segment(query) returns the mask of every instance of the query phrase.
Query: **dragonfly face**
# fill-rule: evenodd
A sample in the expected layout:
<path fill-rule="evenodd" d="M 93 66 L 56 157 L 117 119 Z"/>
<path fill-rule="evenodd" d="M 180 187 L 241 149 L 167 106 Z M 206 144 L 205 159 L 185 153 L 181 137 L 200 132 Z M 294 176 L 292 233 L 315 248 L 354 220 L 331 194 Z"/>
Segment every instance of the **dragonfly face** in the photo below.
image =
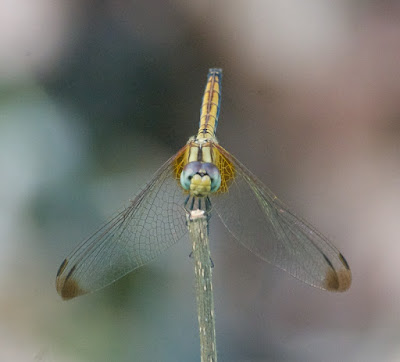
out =
<path fill-rule="evenodd" d="M 79 246 L 63 261 L 57 273 L 56 287 L 63 300 L 100 289 L 153 259 L 187 234 L 185 209 L 193 210 L 195 206 L 217 214 L 236 240 L 258 257 L 279 267 L 299 279 L 315 287 L 331 291 L 345 291 L 351 286 L 351 271 L 344 257 L 326 237 L 310 224 L 297 216 L 284 204 L 247 168 L 217 142 L 215 135 L 220 107 L 220 98 L 222 70 L 210 69 L 202 102 L 199 131 L 178 153 L 170 158 L 155 174 L 152 179 L 130 204 Z"/>
<path fill-rule="evenodd" d="M 221 176 L 219 171 L 217 167 L 212 163 L 203 163 L 198 161 L 194 161 L 187 164 L 183 169 L 180 178 L 181 184 L 184 189 L 189 191 L 191 196 L 200 197 L 205 197 L 212 193 L 216 192 L 219 188 L 221 184 Z"/>
<path fill-rule="evenodd" d="M 212 193 L 216 192 L 221 187 L 221 175 L 219 170 L 215 163 L 216 162 L 215 151 L 213 151 L 213 143 L 217 141 L 212 138 L 199 138 L 194 137 L 189 139 L 187 146 L 188 146 L 187 159 L 181 160 L 186 164 L 183 168 L 180 174 L 180 182 L 183 188 L 189 192 L 190 196 L 199 197 L 205 197 Z"/>

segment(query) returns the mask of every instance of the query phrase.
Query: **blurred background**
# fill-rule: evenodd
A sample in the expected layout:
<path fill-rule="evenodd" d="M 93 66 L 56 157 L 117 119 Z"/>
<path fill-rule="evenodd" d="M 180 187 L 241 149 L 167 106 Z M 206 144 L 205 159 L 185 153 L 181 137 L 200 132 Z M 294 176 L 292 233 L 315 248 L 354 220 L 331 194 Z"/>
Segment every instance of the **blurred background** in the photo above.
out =
<path fill-rule="evenodd" d="M 181 1 L 115 1 L 7 0 L 0 2 L 0 318 L 0 361 L 199 361 L 199 343 L 190 244 L 185 238 L 157 259 L 102 291 L 64 303 L 55 291 L 55 274 L 62 260 L 82 240 L 90 234 L 143 186 L 155 171 L 197 131 L 200 104 L 209 67 L 224 68 L 221 116 L 217 135 L 221 144 L 239 158 L 287 204 L 328 236 L 346 257 L 353 271 L 353 285 L 347 293 L 337 294 L 313 289 L 260 260 L 236 243 L 218 220 L 213 220 L 211 235 L 219 360 L 224 361 L 400 361 L 400 124 L 400 4 L 396 1 Z"/>

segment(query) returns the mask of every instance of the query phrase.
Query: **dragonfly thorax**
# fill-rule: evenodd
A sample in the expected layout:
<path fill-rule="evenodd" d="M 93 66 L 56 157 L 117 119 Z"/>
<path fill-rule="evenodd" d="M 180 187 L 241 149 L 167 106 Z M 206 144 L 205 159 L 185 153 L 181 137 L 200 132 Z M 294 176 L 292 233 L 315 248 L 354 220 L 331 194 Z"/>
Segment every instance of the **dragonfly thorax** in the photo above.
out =
<path fill-rule="evenodd" d="M 180 176 L 180 180 L 181 184 L 184 189 L 189 191 L 190 195 L 198 197 L 206 197 L 211 193 L 216 192 L 219 188 L 221 184 L 221 177 L 220 173 L 218 169 L 213 163 L 194 161 L 195 162 L 189 162 L 183 169 Z"/>

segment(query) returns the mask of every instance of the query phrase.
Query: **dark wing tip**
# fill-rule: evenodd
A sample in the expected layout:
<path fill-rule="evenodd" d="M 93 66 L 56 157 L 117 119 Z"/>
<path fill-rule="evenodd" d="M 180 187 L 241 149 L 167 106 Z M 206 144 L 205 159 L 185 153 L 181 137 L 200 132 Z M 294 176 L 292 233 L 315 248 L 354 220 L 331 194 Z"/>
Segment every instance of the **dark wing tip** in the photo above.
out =
<path fill-rule="evenodd" d="M 64 300 L 68 300 L 73 298 L 84 294 L 88 293 L 80 287 L 77 281 L 76 281 L 72 278 L 70 278 L 66 279 L 65 277 L 59 278 L 61 277 L 57 277 L 56 282 L 56 288 L 58 293 L 62 298 Z"/>
<path fill-rule="evenodd" d="M 325 277 L 324 284 L 324 288 L 329 291 L 343 292 L 349 289 L 352 281 L 352 277 L 350 269 L 344 268 L 337 271 L 333 269 L 329 269 Z"/>
<path fill-rule="evenodd" d="M 63 275 L 66 268 L 68 264 L 68 259 L 65 259 L 62 263 L 57 273 L 56 282 L 56 288 L 58 293 L 62 298 L 63 300 L 67 300 L 71 299 L 75 297 L 86 293 L 86 291 L 81 288 L 76 280 L 75 281 L 72 275 L 76 268 L 76 266 L 73 266 L 66 276 Z"/>
<path fill-rule="evenodd" d="M 66 267 L 68 263 L 68 259 L 66 259 L 68 258 L 64 259 L 59 268 L 57 272 L 57 278 L 62 274 Z"/>

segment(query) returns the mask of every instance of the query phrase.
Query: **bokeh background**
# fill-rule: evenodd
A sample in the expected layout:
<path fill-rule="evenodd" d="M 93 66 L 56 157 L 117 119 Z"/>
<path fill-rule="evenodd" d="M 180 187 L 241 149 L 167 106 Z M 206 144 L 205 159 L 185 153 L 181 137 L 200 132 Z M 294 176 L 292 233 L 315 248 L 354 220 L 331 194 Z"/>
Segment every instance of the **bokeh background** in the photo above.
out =
<path fill-rule="evenodd" d="M 199 361 L 199 342 L 189 242 L 186 238 L 156 260 L 100 292 L 64 303 L 55 292 L 54 277 L 63 258 L 141 188 L 169 156 L 178 150 L 196 130 L 201 99 L 208 69 L 215 66 L 224 68 L 222 106 L 218 134 L 220 142 L 252 170 L 293 209 L 328 235 L 351 263 L 354 283 L 348 293 L 336 294 L 313 289 L 260 260 L 238 245 L 218 221 L 212 223 L 211 234 L 219 359 L 223 361 L 400 361 L 400 340 L 400 5 L 398 1 L 227 1 L 164 1 L 5 0 L 0 2 L 0 361 Z"/>

